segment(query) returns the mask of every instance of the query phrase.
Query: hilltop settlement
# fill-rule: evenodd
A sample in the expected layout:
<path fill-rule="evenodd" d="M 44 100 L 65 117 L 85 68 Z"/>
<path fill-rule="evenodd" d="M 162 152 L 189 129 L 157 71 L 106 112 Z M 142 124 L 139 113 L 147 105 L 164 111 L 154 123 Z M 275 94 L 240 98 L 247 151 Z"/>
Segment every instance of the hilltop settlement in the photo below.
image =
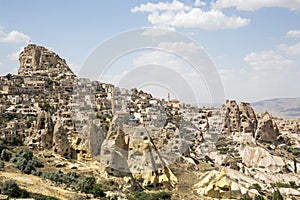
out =
<path fill-rule="evenodd" d="M 255 113 L 250 104 L 243 102 L 239 104 L 233 100 L 227 100 L 221 108 L 202 108 L 186 104 L 170 97 L 166 99 L 155 98 L 151 94 L 135 89 L 120 88 L 113 85 L 76 76 L 68 66 L 66 61 L 50 50 L 30 43 L 19 55 L 20 66 L 17 75 L 9 74 L 0 77 L 0 199 L 18 198 L 41 199 L 114 199 L 118 200 L 133 199 L 262 199 L 300 199 L 300 120 L 281 119 L 271 115 L 267 112 Z"/>

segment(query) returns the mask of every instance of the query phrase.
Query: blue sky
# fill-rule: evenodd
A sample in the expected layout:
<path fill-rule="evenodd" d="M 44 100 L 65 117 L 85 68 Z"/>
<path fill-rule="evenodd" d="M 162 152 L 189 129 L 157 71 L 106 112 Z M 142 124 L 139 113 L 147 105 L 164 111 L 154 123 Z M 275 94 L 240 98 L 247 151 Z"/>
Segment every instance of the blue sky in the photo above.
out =
<path fill-rule="evenodd" d="M 257 100 L 281 97 L 298 97 L 300 86 L 300 29 L 300 0 L 290 0 L 286 1 L 274 0 L 265 1 L 257 0 L 220 0 L 210 1 L 188 0 L 168 1 L 106 0 L 100 1 L 96 0 L 84 1 L 74 0 L 54 1 L 14 0 L 0 0 L 0 74 L 17 73 L 18 66 L 17 53 L 30 42 L 47 47 L 58 53 L 61 57 L 65 58 L 73 70 L 77 71 L 93 49 L 99 44 L 114 35 L 137 28 L 154 26 L 178 31 L 185 34 L 204 48 L 215 64 L 223 81 L 226 98 L 252 102 Z"/>

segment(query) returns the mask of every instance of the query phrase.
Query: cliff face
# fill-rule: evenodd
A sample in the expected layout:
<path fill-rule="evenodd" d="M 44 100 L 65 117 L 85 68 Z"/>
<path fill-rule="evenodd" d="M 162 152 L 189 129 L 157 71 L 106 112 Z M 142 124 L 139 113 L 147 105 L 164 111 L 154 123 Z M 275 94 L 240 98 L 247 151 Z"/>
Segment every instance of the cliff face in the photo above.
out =
<path fill-rule="evenodd" d="M 25 47 L 23 51 L 20 53 L 19 58 L 20 67 L 18 71 L 18 75 L 25 76 L 29 76 L 36 75 L 56 78 L 62 75 L 74 75 L 74 74 L 68 66 L 65 60 L 61 58 L 55 53 L 49 50 L 44 47 L 35 45 L 33 44 L 29 44 L 29 45 Z"/>

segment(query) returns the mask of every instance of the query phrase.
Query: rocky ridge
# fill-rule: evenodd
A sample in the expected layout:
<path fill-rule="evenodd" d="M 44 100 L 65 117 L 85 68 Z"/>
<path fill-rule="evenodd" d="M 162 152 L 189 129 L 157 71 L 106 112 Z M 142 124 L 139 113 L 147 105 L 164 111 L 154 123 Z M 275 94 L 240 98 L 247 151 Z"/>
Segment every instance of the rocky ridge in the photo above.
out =
<path fill-rule="evenodd" d="M 43 160 L 45 168 L 55 170 L 60 169 L 66 172 L 78 172 L 84 177 L 91 173 L 99 183 L 113 182 L 106 190 L 107 198 L 129 198 L 140 190 L 149 195 L 154 192 L 169 191 L 173 199 L 194 199 L 213 198 L 222 199 L 253 198 L 257 195 L 271 196 L 277 187 L 285 197 L 300 197 L 297 188 L 300 184 L 298 170 L 300 166 L 298 162 L 299 150 L 299 120 L 285 120 L 273 117 L 268 113 L 256 114 L 249 103 L 238 103 L 227 100 L 222 109 L 202 109 L 173 100 L 164 101 L 142 91 L 118 88 L 113 85 L 76 77 L 62 58 L 45 48 L 31 44 L 21 52 L 19 74 L 0 77 L 1 101 L 1 127 L 0 131 L 2 140 L 7 141 L 17 138 Z M 5 162 L 8 170 L 16 170 L 9 162 Z M 294 188 L 288 190 L 287 185 Z M 185 192 L 187 187 L 191 193 Z M 289 184 L 288 179 L 294 182 Z M 196 181 L 186 181 L 192 179 Z"/>

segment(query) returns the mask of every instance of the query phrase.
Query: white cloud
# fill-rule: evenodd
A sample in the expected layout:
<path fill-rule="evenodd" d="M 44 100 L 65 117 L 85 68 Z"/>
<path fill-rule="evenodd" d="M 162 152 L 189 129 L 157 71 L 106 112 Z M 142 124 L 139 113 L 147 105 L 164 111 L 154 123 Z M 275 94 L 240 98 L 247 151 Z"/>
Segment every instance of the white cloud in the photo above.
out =
<path fill-rule="evenodd" d="M 284 0 L 286 1 L 280 0 L 218 0 L 215 2 L 211 3 L 212 7 L 216 9 L 221 9 L 226 8 L 235 7 L 239 10 L 252 11 L 257 10 L 261 8 L 268 7 L 280 7 L 287 8 L 291 10 L 296 10 L 300 8 L 300 0 Z"/>
<path fill-rule="evenodd" d="M 245 26 L 249 24 L 250 20 L 239 17 L 230 17 L 225 15 L 220 11 L 217 10 L 203 11 L 199 8 L 194 8 L 187 12 L 182 11 L 177 13 L 171 12 L 166 12 L 162 13 L 154 12 L 149 15 L 148 19 L 152 24 L 156 25 L 167 24 L 174 27 L 195 28 L 199 28 L 209 30 L 230 29 L 234 29 L 239 28 Z"/>
<path fill-rule="evenodd" d="M 292 55 L 300 55 L 300 42 L 294 45 L 289 46 L 285 44 L 280 44 L 278 47 L 279 50 L 282 51 L 287 54 Z"/>
<path fill-rule="evenodd" d="M 130 11 L 135 12 L 149 12 L 148 20 L 152 25 L 157 26 L 181 27 L 188 28 L 199 28 L 209 30 L 230 29 L 234 29 L 242 27 L 248 25 L 251 20 L 235 16 L 226 16 L 222 11 L 213 9 L 208 11 L 205 11 L 198 7 L 190 7 L 178 1 L 175 0 L 171 3 L 165 3 L 161 2 L 154 4 L 152 3 L 142 4 L 139 6 L 135 7 Z M 199 6 L 201 3 L 200 1 L 195 1 Z"/>
<path fill-rule="evenodd" d="M 8 55 L 7 56 L 8 59 L 14 61 L 18 61 L 20 52 L 23 51 L 24 47 L 20 47 L 19 50 Z"/>
<path fill-rule="evenodd" d="M 205 4 L 207 3 L 200 0 L 195 0 L 195 1 L 194 5 L 200 7 L 207 5 Z"/>
<path fill-rule="evenodd" d="M 285 58 L 281 55 L 271 50 L 272 51 L 257 52 L 253 52 L 244 57 L 245 65 L 238 68 L 226 69 L 222 68 L 218 70 L 223 82 L 227 99 L 235 99 L 242 101 L 255 102 L 259 100 L 280 97 L 294 97 L 299 87 L 300 82 L 299 75 L 299 68 L 294 61 Z"/>
<path fill-rule="evenodd" d="M 2 27 L 0 27 L 0 42 L 15 43 L 25 43 L 30 41 L 30 37 L 29 36 L 25 34 L 14 30 L 8 33 L 6 33 L 4 32 Z"/>
<path fill-rule="evenodd" d="M 286 33 L 286 37 L 294 37 L 295 38 L 300 37 L 300 30 L 291 30 Z"/>
<path fill-rule="evenodd" d="M 165 11 L 187 11 L 191 9 L 190 7 L 176 0 L 172 0 L 174 1 L 172 3 L 166 2 L 151 3 L 142 4 L 131 9 L 132 14 L 133 13 L 138 12 L 148 12 Z"/>
<path fill-rule="evenodd" d="M 252 68 L 253 69 L 257 71 L 267 71 L 271 72 L 275 70 L 283 70 L 287 69 L 287 68 L 295 65 L 295 62 L 291 60 L 285 58 L 279 54 L 271 50 L 272 51 L 266 51 L 259 53 L 252 52 L 244 58 L 244 61 L 248 62 L 249 64 Z"/>

